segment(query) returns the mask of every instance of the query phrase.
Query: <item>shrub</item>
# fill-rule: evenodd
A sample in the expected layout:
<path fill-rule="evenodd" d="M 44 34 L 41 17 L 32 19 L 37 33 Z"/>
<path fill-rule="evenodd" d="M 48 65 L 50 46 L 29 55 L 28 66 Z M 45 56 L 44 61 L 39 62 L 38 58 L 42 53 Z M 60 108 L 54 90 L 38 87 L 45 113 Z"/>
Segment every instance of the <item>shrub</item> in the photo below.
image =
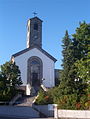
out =
<path fill-rule="evenodd" d="M 41 89 L 40 90 L 38 94 L 39 96 L 36 100 L 35 104 L 40 105 L 52 104 L 53 103 L 53 99 L 49 91 L 47 92 L 46 92 Z"/>

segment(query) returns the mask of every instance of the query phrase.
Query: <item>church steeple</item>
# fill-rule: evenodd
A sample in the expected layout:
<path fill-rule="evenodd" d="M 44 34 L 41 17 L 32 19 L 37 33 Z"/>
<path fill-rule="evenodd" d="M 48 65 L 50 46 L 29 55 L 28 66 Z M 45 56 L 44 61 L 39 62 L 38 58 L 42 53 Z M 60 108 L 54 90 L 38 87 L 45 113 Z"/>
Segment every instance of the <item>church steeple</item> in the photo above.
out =
<path fill-rule="evenodd" d="M 38 17 L 34 17 L 34 18 L 29 19 L 27 25 L 27 48 L 34 46 L 37 46 L 42 48 L 42 19 L 41 21 Z"/>

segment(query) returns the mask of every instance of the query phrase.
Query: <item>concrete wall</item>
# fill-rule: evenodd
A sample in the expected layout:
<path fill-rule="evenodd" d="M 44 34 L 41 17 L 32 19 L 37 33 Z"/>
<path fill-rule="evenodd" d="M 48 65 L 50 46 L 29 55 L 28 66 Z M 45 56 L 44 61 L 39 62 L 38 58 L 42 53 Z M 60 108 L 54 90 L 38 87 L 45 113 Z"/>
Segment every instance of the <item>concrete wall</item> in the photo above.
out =
<path fill-rule="evenodd" d="M 46 115 L 48 115 L 48 105 L 33 105 L 33 107 L 41 112 Z"/>
<path fill-rule="evenodd" d="M 44 54 L 39 50 L 37 48 L 33 48 L 33 49 L 29 51 L 14 58 L 14 59 L 16 63 L 16 65 L 18 65 L 21 72 L 21 76 L 23 83 L 23 85 L 26 85 L 27 83 L 27 62 L 30 57 L 35 56 L 39 57 L 42 61 L 43 63 L 43 78 L 47 79 L 43 81 L 44 85 L 47 87 L 51 87 L 55 86 L 54 73 L 54 69 L 55 65 L 54 67 L 54 61 L 52 60 Z"/>
<path fill-rule="evenodd" d="M 54 110 L 50 110 L 48 109 L 48 105 L 33 105 L 33 107 L 44 114 L 49 117 L 53 117 L 54 115 Z"/>
<path fill-rule="evenodd" d="M 56 112 L 55 110 L 54 117 L 57 118 L 67 118 L 80 119 L 90 119 L 90 111 L 88 110 L 57 110 Z"/>
<path fill-rule="evenodd" d="M 10 117 L 8 116 L 13 117 L 20 117 L 25 118 L 23 117 L 33 118 L 31 117 L 35 118 L 39 117 L 39 113 L 30 107 L 24 107 L 20 106 L 22 107 L 18 106 L 20 107 L 10 106 L 0 106 L 0 116 L 3 116 Z"/>

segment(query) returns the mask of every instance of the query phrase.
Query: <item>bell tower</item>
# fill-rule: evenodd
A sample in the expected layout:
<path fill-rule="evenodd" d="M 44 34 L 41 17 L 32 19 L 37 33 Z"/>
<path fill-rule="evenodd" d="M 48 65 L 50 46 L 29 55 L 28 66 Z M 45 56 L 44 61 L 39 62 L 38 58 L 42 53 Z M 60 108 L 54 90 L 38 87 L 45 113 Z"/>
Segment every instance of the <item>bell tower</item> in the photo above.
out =
<path fill-rule="evenodd" d="M 34 47 L 32 46 L 37 46 L 41 48 L 42 48 L 42 19 L 41 21 L 38 17 L 34 17 L 34 18 L 29 19 L 27 25 L 27 48 Z"/>

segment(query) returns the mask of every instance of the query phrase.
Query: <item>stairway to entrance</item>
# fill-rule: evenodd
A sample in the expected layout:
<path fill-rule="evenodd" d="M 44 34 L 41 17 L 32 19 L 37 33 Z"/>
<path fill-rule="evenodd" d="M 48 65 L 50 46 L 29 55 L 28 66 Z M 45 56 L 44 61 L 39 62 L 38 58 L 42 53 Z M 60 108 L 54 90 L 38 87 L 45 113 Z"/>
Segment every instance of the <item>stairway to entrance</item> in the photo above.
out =
<path fill-rule="evenodd" d="M 13 105 L 20 106 L 28 106 L 32 107 L 33 101 L 34 100 L 36 96 L 24 96 L 20 98 L 15 102 L 15 104 Z"/>
<path fill-rule="evenodd" d="M 15 102 L 15 104 L 14 105 L 18 107 L 30 107 L 32 111 L 33 110 L 35 110 L 38 114 L 39 112 L 39 117 L 46 118 L 44 117 L 48 117 L 46 115 L 33 106 L 32 105 L 34 100 L 36 96 L 24 96 L 20 98 Z M 34 115 L 35 117 L 35 114 Z"/>

